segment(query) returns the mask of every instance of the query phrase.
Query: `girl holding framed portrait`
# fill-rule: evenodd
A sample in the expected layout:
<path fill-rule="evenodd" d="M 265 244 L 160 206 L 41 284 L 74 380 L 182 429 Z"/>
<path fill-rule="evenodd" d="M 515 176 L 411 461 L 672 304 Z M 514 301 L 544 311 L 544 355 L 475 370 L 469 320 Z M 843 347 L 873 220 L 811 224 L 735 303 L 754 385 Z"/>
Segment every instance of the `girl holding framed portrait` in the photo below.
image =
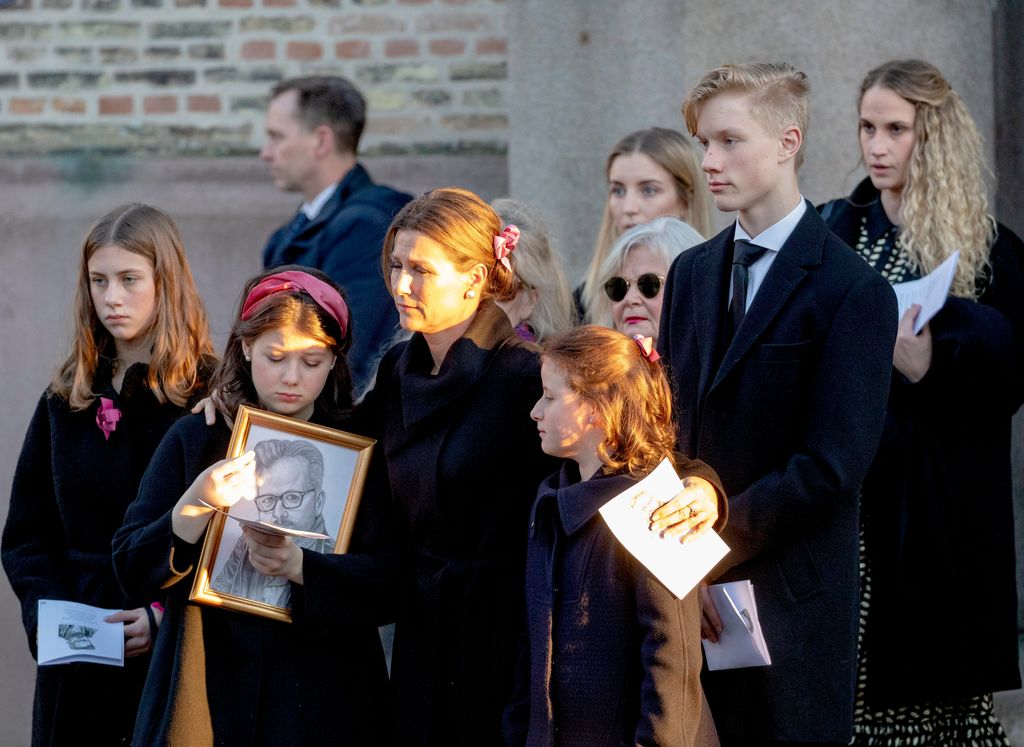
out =
<path fill-rule="evenodd" d="M 131 596 L 144 596 L 162 588 L 168 596 L 166 617 L 140 707 L 134 735 L 135 744 L 268 744 L 375 743 L 388 676 L 375 621 L 358 617 L 363 606 L 348 596 L 353 615 L 347 623 L 320 624 L 306 610 L 315 600 L 304 592 L 304 574 L 326 546 L 302 546 L 293 538 L 244 528 L 244 566 L 286 583 L 293 624 L 227 609 L 189 603 L 189 592 L 200 563 L 200 547 L 216 513 L 246 498 L 278 524 L 326 528 L 315 516 L 323 510 L 323 462 L 308 443 L 300 440 L 264 440 L 236 458 L 226 459 L 233 421 L 243 403 L 296 420 L 334 426 L 344 421 L 351 407 L 351 378 L 345 357 L 350 345 L 349 309 L 339 288 L 320 271 L 286 265 L 260 275 L 248 283 L 222 361 L 213 378 L 221 420 L 209 428 L 200 414 L 183 419 L 163 440 L 114 541 L 114 561 L 120 583 Z M 279 583 L 259 585 L 228 565 L 225 585 L 258 604 L 281 602 Z"/>

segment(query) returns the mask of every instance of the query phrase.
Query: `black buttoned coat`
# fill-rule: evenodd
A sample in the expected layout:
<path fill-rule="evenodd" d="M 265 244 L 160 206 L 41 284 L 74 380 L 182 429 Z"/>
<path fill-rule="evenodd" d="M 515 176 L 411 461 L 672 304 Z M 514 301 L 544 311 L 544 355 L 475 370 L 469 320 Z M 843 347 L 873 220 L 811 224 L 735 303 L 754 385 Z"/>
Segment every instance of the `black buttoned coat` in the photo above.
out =
<path fill-rule="evenodd" d="M 147 598 L 159 593 L 167 596 L 166 614 L 157 640 L 136 723 L 133 745 L 286 745 L 387 744 L 382 737 L 388 673 L 375 624 L 362 613 L 372 607 L 350 588 L 344 597 L 332 590 L 322 595 L 314 582 L 324 555 L 310 550 L 303 550 L 304 585 L 291 583 L 292 624 L 188 601 L 203 540 L 191 545 L 173 535 L 170 511 L 200 473 L 226 455 L 231 433 L 222 421 L 208 427 L 200 414 L 181 419 L 164 437 L 113 542 L 113 557 L 119 582 L 130 597 Z M 351 548 L 357 554 L 366 546 L 358 521 Z M 314 414 L 315 422 L 338 426 Z"/>
<path fill-rule="evenodd" d="M 147 386 L 148 366 L 136 363 L 126 371 L 120 394 L 110 384 L 110 366 L 102 363 L 93 386 L 98 395 L 111 399 L 122 416 L 107 440 L 96 422 L 99 397 L 85 410 L 72 412 L 66 400 L 47 391 L 39 401 L 28 430 L 14 476 L 8 519 L 3 531 L 2 554 L 4 568 L 20 603 L 31 655 L 36 656 L 37 603 L 41 599 L 64 600 L 115 609 L 136 607 L 164 599 L 160 590 L 132 602 L 124 596 L 115 578 L 109 544 L 137 490 L 140 479 L 163 435 L 188 410 L 169 402 L 159 403 Z M 32 736 L 34 744 L 71 744 L 87 733 L 98 743 L 113 744 L 129 739 L 150 656 L 127 658 L 124 668 L 86 663 L 47 666 L 37 669 Z"/>
<path fill-rule="evenodd" d="M 721 737 L 739 744 L 765 740 L 846 742 L 852 734 L 858 597 L 858 491 L 880 441 L 896 328 L 896 303 L 892 288 L 829 230 L 811 204 L 774 260 L 731 343 L 723 350 L 734 226 L 683 254 L 673 264 L 667 277 L 658 345 L 674 386 L 680 451 L 715 468 L 729 497 L 729 523 L 721 535 L 732 550 L 711 575 L 714 581 L 752 580 L 772 666 L 706 673 L 705 688 Z"/>
<path fill-rule="evenodd" d="M 502 310 L 485 300 L 465 334 L 452 345 L 436 377 L 431 375 L 432 358 L 421 334 L 391 350 L 381 363 L 375 387 L 357 416 L 378 428 L 379 480 L 367 484 L 367 509 L 384 496 L 393 510 L 392 523 L 402 567 L 392 667 L 394 725 L 401 745 L 501 745 L 501 717 L 511 693 L 519 635 L 524 631 L 523 576 L 528 512 L 540 480 L 557 468 L 558 462 L 542 453 L 536 427 L 528 415 L 541 393 L 538 352 L 518 337 Z"/>
<path fill-rule="evenodd" d="M 922 380 L 912 384 L 894 369 L 881 445 L 865 481 L 863 504 L 872 589 L 866 633 L 867 697 L 877 708 L 911 704 L 1019 688 L 1016 574 L 1011 469 L 1011 419 L 1024 398 L 1024 243 L 1003 225 L 998 226 L 985 276 L 978 284 L 978 300 L 951 297 L 929 324 L 933 341 L 932 364 Z M 892 227 L 880 205 L 878 191 L 866 179 L 849 198 L 827 204 L 828 223 L 841 239 L 855 245 L 865 216 L 871 243 Z M 970 655 L 949 656 L 950 641 L 970 641 Z"/>
<path fill-rule="evenodd" d="M 520 665 L 516 701 L 506 714 L 506 733 L 512 745 L 575 747 L 628 744 L 686 746 L 719 744 L 701 685 L 700 611 L 696 589 L 680 601 L 620 544 L 598 512 L 605 503 L 638 481 L 631 475 L 596 476 L 581 483 L 577 464 L 565 461 L 561 471 L 542 482 L 531 514 L 526 573 L 528 640 Z M 715 472 L 700 462 L 681 459 L 676 466 L 680 476 L 701 476 L 721 488 Z M 723 498 L 719 514 L 726 513 Z"/>

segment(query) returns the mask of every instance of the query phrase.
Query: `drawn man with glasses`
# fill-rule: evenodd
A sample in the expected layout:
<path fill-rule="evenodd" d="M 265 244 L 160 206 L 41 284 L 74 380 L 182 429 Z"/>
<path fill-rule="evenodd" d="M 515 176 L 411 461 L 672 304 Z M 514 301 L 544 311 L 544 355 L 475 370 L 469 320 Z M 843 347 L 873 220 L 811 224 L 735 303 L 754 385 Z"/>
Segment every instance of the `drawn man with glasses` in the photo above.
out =
<path fill-rule="evenodd" d="M 265 440 L 254 445 L 258 493 L 254 500 L 261 520 L 281 527 L 328 534 L 322 512 L 326 496 L 322 487 L 324 470 L 323 455 L 317 447 L 305 441 Z M 236 542 L 227 562 L 211 585 L 214 590 L 280 607 L 290 607 L 290 583 L 287 578 L 267 576 L 256 570 L 249 561 L 247 546 L 243 537 Z M 314 539 L 294 537 L 297 546 L 320 552 L 331 552 L 335 539 Z"/>

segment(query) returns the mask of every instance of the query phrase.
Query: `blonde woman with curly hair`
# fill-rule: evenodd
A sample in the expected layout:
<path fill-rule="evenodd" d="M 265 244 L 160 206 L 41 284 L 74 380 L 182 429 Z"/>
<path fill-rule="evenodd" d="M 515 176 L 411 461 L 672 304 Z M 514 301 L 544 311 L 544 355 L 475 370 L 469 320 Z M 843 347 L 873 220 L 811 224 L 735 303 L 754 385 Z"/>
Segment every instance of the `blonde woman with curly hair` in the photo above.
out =
<path fill-rule="evenodd" d="M 585 310 L 593 307 L 604 292 L 598 277 L 612 245 L 620 235 L 631 228 L 665 215 L 671 215 L 687 222 L 704 238 L 713 234 L 711 216 L 712 200 L 701 166 L 700 156 L 688 137 L 672 129 L 653 127 L 631 133 L 617 142 L 605 162 L 608 193 L 600 229 L 583 283 L 578 290 L 578 308 L 581 318 Z"/>
<path fill-rule="evenodd" d="M 947 304 L 917 335 L 912 331 L 919 307 L 910 308 L 900 321 L 883 442 L 863 486 L 861 549 L 861 616 L 855 744 L 913 744 L 926 734 L 929 744 L 1006 745 L 1006 736 L 992 713 L 992 691 L 1019 688 L 1010 444 L 1011 417 L 1022 401 L 1020 336 L 1024 330 L 1024 284 L 1020 262 L 1024 244 L 988 213 L 981 137 L 961 98 L 934 66 L 916 59 L 889 62 L 867 73 L 859 95 L 859 135 L 863 161 L 869 175 L 849 198 L 828 203 L 820 209 L 829 226 L 890 282 L 900 283 L 926 275 L 957 250 L 961 251 Z M 955 650 L 970 640 L 970 653 Z"/>

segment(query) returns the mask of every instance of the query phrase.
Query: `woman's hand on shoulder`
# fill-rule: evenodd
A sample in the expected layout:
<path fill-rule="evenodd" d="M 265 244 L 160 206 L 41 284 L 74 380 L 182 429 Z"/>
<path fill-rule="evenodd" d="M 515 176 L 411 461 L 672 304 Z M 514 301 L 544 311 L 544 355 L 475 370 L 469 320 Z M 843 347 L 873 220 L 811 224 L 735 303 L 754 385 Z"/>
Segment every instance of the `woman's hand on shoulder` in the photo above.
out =
<path fill-rule="evenodd" d="M 265 575 L 286 577 L 297 584 L 303 584 L 303 552 L 290 537 L 266 533 L 250 527 L 243 527 L 243 533 L 249 552 L 249 559 L 254 568 Z"/>
<path fill-rule="evenodd" d="M 210 392 L 209 396 L 205 397 L 197 402 L 191 410 L 191 414 L 203 414 L 207 426 L 213 426 L 216 422 L 216 418 L 220 401 L 217 390 L 215 389 Z M 233 426 L 229 418 L 225 418 L 230 428 Z"/>
<path fill-rule="evenodd" d="M 718 519 L 718 494 L 713 485 L 706 479 L 695 476 L 687 476 L 683 481 L 683 489 L 674 497 L 654 510 L 650 515 L 650 530 L 659 533 L 664 538 L 677 538 L 683 543 L 691 541 L 712 528 Z"/>
<path fill-rule="evenodd" d="M 899 323 L 894 349 L 893 363 L 895 368 L 911 383 L 918 383 L 929 370 L 932 360 L 932 338 L 929 326 L 926 323 L 919 333 L 915 334 L 913 330 L 914 323 L 921 309 L 920 305 L 914 304 L 904 314 Z"/>

